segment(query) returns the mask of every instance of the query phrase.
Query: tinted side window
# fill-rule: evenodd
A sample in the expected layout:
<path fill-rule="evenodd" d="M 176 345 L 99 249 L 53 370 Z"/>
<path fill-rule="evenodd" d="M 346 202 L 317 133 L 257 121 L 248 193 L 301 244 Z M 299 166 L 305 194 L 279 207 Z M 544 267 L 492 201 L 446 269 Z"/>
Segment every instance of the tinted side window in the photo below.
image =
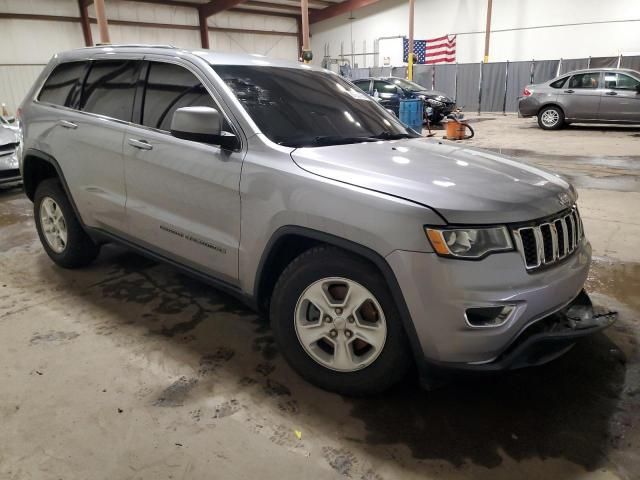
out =
<path fill-rule="evenodd" d="M 562 88 L 566 82 L 568 78 L 569 77 L 565 77 L 551 83 L 550 86 L 557 89 Z"/>
<path fill-rule="evenodd" d="M 397 93 L 397 87 L 394 85 L 388 82 L 384 81 L 374 81 L 373 87 L 375 92 L 375 90 L 377 90 L 379 94 L 387 93 L 388 95 L 389 93 L 393 94 Z"/>
<path fill-rule="evenodd" d="M 355 81 L 353 82 L 358 88 L 362 90 L 366 93 L 368 93 L 370 84 L 370 81 L 368 80 L 363 80 L 359 81 Z"/>
<path fill-rule="evenodd" d="M 629 76 L 624 74 L 617 73 L 613 73 L 605 72 L 605 88 L 609 89 L 626 90 L 635 90 L 636 87 L 640 82 Z"/>
<path fill-rule="evenodd" d="M 38 99 L 40 101 L 73 108 L 77 108 L 86 64 L 85 62 L 71 62 L 58 65 L 53 71 L 46 81 L 40 92 Z"/>
<path fill-rule="evenodd" d="M 188 70 L 178 65 L 159 62 L 150 62 L 144 99 L 142 124 L 154 128 L 169 131 L 173 114 L 178 108 L 190 106 L 205 106 L 219 109 L 213 99 L 197 77 Z M 224 130 L 228 129 L 225 123 Z"/>
<path fill-rule="evenodd" d="M 569 84 L 569 88 L 586 89 L 597 89 L 599 84 L 600 72 L 592 72 L 590 73 L 578 74 L 571 77 Z"/>
<path fill-rule="evenodd" d="M 84 86 L 82 98 L 82 110 L 89 112 L 103 115 L 120 120 L 130 121 L 132 113 L 139 68 L 141 62 L 133 60 L 115 60 L 104 61 L 100 60 L 92 62 L 91 68 Z"/>

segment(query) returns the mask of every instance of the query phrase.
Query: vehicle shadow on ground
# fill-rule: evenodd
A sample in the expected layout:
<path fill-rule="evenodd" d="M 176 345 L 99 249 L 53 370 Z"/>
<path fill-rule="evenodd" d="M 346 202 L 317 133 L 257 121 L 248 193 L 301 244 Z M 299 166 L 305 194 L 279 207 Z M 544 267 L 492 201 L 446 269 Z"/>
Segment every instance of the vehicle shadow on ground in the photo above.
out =
<path fill-rule="evenodd" d="M 444 460 L 456 466 L 468 462 L 490 468 L 501 465 L 503 452 L 517 460 L 529 459 L 564 458 L 591 471 L 603 465 L 610 451 L 621 447 L 612 422 L 624 388 L 626 361 L 606 335 L 600 334 L 579 344 L 568 355 L 544 367 L 491 376 L 464 375 L 435 391 L 421 391 L 415 380 L 407 379 L 391 391 L 375 398 L 348 399 L 352 417 L 364 423 L 366 434 L 361 438 L 350 438 L 346 441 L 372 447 L 405 444 L 415 459 Z M 288 401 L 277 404 L 280 409 L 296 402 L 291 391 L 296 390 L 299 409 L 327 413 L 320 424 L 325 426 L 327 436 L 332 437 L 341 427 L 322 404 L 331 396 L 299 381 L 293 374 L 271 375 L 278 368 L 289 371 L 281 362 L 267 323 L 234 299 L 172 269 L 116 247 L 107 247 L 93 268 L 107 271 L 105 278 L 80 293 L 84 299 L 110 312 L 114 329 L 133 324 L 147 335 L 160 335 L 199 359 L 201 371 L 222 366 L 227 372 L 237 376 L 239 385 L 258 385 L 265 393 Z M 207 324 L 218 325 L 220 312 L 236 315 L 235 323 L 224 323 L 228 337 L 207 338 L 208 334 L 220 328 L 205 328 Z M 71 277 L 76 273 L 65 271 L 62 275 Z M 245 335 L 249 323 L 251 336 Z M 417 464 L 406 468 L 423 468 Z"/>

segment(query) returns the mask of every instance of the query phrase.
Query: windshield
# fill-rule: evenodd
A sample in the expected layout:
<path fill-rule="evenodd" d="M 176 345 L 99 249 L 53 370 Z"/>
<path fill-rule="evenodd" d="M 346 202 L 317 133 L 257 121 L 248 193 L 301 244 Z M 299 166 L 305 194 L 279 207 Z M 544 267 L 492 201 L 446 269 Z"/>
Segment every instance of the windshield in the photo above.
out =
<path fill-rule="evenodd" d="M 426 88 L 418 84 L 404 79 L 398 78 L 393 78 L 392 80 L 394 84 L 398 85 L 399 86 L 405 90 L 414 91 L 424 91 L 427 89 Z"/>
<path fill-rule="evenodd" d="M 335 74 L 303 69 L 261 66 L 213 65 L 214 70 L 228 85 L 262 132 L 272 141 L 281 145 L 293 147 L 320 146 L 400 138 L 418 135 L 407 129 L 392 115 L 379 105 L 374 99 Z"/>

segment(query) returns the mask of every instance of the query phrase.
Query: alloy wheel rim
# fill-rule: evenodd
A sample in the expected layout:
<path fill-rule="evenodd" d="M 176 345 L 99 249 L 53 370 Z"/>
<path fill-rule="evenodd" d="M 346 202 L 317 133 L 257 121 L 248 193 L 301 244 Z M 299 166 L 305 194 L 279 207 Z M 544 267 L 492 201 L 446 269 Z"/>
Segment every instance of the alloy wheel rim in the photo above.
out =
<path fill-rule="evenodd" d="M 542 118 L 542 123 L 546 126 L 551 127 L 557 124 L 557 123 L 559 119 L 559 115 L 557 111 L 553 110 L 548 110 L 543 113 Z"/>
<path fill-rule="evenodd" d="M 370 291 L 355 281 L 340 277 L 329 277 L 317 281 L 308 286 L 299 297 L 295 310 L 295 330 L 299 341 L 306 353 L 316 362 L 329 369 L 342 372 L 353 372 L 364 368 L 372 364 L 383 350 L 387 335 L 387 327 L 384 313 L 378 301 Z"/>
<path fill-rule="evenodd" d="M 40 204 L 40 218 L 42 230 L 48 245 L 56 253 L 62 253 L 65 249 L 67 245 L 68 234 L 66 222 L 62 211 L 56 201 L 50 197 L 45 197 Z"/>

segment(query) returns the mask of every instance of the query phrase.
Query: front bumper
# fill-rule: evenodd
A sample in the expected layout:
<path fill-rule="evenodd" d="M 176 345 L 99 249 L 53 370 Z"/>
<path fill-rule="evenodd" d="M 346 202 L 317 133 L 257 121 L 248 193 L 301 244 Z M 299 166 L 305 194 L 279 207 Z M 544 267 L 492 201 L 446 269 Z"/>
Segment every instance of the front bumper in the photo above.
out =
<path fill-rule="evenodd" d="M 609 311 L 596 312 L 589 297 L 583 290 L 569 305 L 557 312 L 533 323 L 526 328 L 498 358 L 490 362 L 477 364 L 439 365 L 446 367 L 465 370 L 482 371 L 498 371 L 542 365 L 559 357 L 572 348 L 578 339 L 594 334 L 611 326 L 617 319 L 617 313 Z"/>
<path fill-rule="evenodd" d="M 471 367 L 498 362 L 527 330 L 530 326 L 561 310 L 571 303 L 581 292 L 588 273 L 591 257 L 591 247 L 584 238 L 582 244 L 570 257 L 550 268 L 530 273 L 526 271 L 521 255 L 515 251 L 490 255 L 481 261 L 468 261 L 444 258 L 430 253 L 394 251 L 386 258 L 394 272 L 411 316 L 422 351 L 427 362 L 446 365 Z M 469 308 L 501 305 L 515 307 L 505 324 L 495 327 L 473 327 L 466 321 L 465 312 Z"/>
<path fill-rule="evenodd" d="M 19 163 L 17 151 L 11 152 L 0 152 L 0 185 L 10 184 L 20 182 L 22 181 L 19 169 Z"/>

